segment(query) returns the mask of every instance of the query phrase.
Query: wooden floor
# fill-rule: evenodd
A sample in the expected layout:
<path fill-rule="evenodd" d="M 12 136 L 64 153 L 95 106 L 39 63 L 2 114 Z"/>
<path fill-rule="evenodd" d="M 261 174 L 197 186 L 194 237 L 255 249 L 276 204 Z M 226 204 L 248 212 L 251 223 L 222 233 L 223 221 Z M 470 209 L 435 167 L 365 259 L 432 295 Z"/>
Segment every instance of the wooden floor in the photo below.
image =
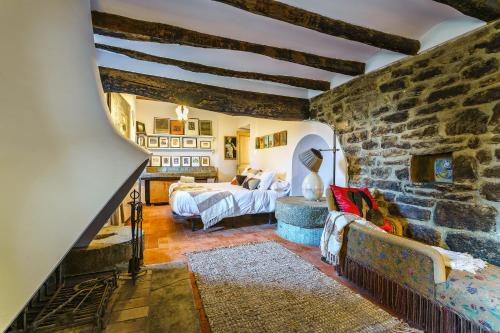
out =
<path fill-rule="evenodd" d="M 219 223 L 226 229 L 213 232 L 206 232 L 201 229 L 201 224 L 197 225 L 198 230 L 193 232 L 189 223 L 174 220 L 170 206 L 145 206 L 143 213 L 144 219 L 143 226 L 145 237 L 144 261 L 146 265 L 166 262 L 181 261 L 187 262 L 187 258 L 184 253 L 261 241 L 270 240 L 276 241 L 303 258 L 312 264 L 327 275 L 344 284 L 355 291 L 366 297 L 364 293 L 344 279 L 339 277 L 332 266 L 322 262 L 319 247 L 306 246 L 287 241 L 275 234 L 276 224 L 267 224 L 267 216 L 253 217 L 240 217 Z M 200 321 L 202 332 L 210 332 L 208 321 L 205 315 L 197 287 L 192 273 L 191 276 L 196 306 L 200 314 Z"/>

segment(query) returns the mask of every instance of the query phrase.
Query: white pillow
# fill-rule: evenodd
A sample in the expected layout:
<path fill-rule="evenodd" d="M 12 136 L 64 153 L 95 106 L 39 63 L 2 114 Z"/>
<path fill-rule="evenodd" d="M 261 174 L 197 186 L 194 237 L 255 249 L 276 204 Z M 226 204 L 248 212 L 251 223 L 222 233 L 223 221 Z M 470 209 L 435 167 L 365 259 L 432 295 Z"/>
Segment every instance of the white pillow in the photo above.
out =
<path fill-rule="evenodd" d="M 261 181 L 258 187 L 259 190 L 268 190 L 272 183 L 275 175 L 275 172 L 273 171 L 264 171 L 259 177 Z"/>
<path fill-rule="evenodd" d="M 270 188 L 271 190 L 279 192 L 285 192 L 289 191 L 290 187 L 290 183 L 287 181 L 281 180 L 277 180 L 273 182 Z"/>

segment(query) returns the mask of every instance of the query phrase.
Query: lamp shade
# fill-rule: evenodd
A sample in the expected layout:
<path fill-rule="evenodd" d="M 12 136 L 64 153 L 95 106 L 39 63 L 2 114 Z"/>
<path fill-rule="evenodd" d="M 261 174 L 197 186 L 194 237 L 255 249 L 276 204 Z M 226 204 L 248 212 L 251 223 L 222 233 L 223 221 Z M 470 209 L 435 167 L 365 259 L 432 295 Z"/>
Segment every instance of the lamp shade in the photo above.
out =
<path fill-rule="evenodd" d="M 323 158 L 321 153 L 319 150 L 311 148 L 311 149 L 305 151 L 300 154 L 299 155 L 299 159 L 306 168 L 313 172 L 317 172 L 320 168 L 323 161 Z"/>

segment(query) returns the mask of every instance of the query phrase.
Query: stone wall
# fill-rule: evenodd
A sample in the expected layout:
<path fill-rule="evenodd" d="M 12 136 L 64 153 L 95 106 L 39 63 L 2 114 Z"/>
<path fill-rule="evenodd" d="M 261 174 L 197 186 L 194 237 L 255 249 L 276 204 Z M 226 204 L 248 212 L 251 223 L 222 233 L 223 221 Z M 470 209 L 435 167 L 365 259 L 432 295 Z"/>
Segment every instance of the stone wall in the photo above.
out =
<path fill-rule="evenodd" d="M 499 216 L 500 202 L 500 22 L 498 20 L 465 36 L 418 55 L 410 57 L 381 70 L 357 78 L 311 100 L 311 112 L 313 117 L 336 128 L 349 164 L 350 185 L 355 186 L 367 186 L 376 191 L 378 201 L 385 212 L 408 223 L 407 235 L 428 243 L 446 246 L 453 250 L 468 252 L 500 265 Z M 410 161 L 412 155 L 436 154 L 452 152 L 453 184 L 435 183 L 420 184 L 410 181 Z"/>

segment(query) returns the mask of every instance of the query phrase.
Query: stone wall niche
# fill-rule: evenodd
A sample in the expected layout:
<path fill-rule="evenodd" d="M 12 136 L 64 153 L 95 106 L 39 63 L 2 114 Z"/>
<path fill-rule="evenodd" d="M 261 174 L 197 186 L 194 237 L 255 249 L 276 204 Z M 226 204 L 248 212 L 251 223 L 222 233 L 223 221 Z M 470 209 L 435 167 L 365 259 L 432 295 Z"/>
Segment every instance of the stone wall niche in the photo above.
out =
<path fill-rule="evenodd" d="M 411 181 L 414 183 L 426 184 L 427 183 L 453 183 L 453 168 L 452 153 L 444 153 L 442 154 L 418 155 L 412 156 L 410 170 Z"/>

